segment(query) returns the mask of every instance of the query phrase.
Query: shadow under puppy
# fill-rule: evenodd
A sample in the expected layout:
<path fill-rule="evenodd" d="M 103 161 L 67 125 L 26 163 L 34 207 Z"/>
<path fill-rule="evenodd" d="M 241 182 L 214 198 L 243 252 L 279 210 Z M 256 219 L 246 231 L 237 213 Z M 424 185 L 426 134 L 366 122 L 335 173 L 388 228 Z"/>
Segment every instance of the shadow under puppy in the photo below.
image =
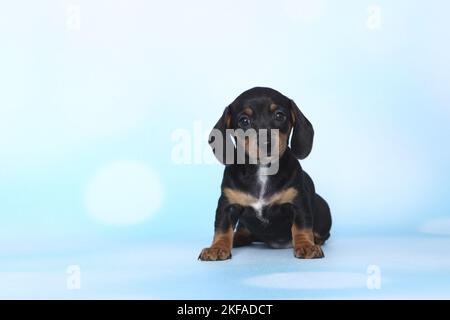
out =
<path fill-rule="evenodd" d="M 264 242 L 274 248 L 282 248 L 293 247 L 294 257 L 307 259 L 324 257 L 321 245 L 330 237 L 331 219 L 330 210 L 325 200 L 316 194 L 313 182 L 307 173 L 303 171 L 298 160 L 306 158 L 312 150 L 314 132 L 311 124 L 292 100 L 272 88 L 255 87 L 239 95 L 224 111 L 211 133 L 209 143 L 213 148 L 215 156 L 226 166 L 221 187 L 221 194 L 216 212 L 214 237 L 211 246 L 202 250 L 198 259 L 209 261 L 230 259 L 232 247 L 248 245 L 256 241 Z M 239 129 L 245 133 L 252 130 L 257 133 L 267 131 L 266 140 L 259 134 L 254 140 L 246 136 L 241 140 L 229 133 Z M 243 161 L 237 161 L 240 153 L 236 151 L 236 146 L 242 146 L 245 151 Z M 278 171 L 267 174 L 275 166 Z"/>

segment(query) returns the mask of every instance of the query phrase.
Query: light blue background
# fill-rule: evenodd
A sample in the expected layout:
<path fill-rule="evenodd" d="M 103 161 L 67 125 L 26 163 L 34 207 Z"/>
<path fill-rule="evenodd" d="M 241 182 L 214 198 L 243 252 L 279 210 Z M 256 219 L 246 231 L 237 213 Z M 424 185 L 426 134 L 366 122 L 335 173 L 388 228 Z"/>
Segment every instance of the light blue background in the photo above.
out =
<path fill-rule="evenodd" d="M 270 86 L 294 99 L 314 126 L 316 134 L 312 153 L 301 165 L 314 179 L 318 191 L 330 204 L 334 220 L 332 250 L 341 239 L 370 236 L 372 240 L 396 237 L 433 240 L 437 246 L 450 236 L 450 170 L 450 40 L 449 4 L 444 1 L 176 1 L 19 1 L 0 4 L 0 253 L 4 275 L 1 295 L 5 297 L 73 297 L 70 292 L 33 287 L 16 272 L 60 272 L 64 279 L 65 265 L 90 261 L 88 256 L 126 246 L 153 246 L 182 243 L 191 253 L 173 263 L 180 267 L 195 260 L 195 254 L 210 242 L 215 208 L 223 169 L 220 165 L 193 164 L 177 165 L 171 159 L 173 132 L 181 128 L 193 132 L 194 123 L 199 120 L 206 135 L 227 104 L 243 91 L 254 86 Z M 114 226 L 94 220 L 86 206 L 86 191 L 96 172 L 116 161 L 139 161 L 157 173 L 161 182 L 162 206 L 146 220 L 130 226 Z M 133 286 L 119 285 L 106 294 L 86 289 L 76 297 L 176 297 L 180 298 L 231 297 L 230 291 L 198 290 L 194 284 L 185 290 L 174 285 L 163 290 L 148 279 Z M 378 5 L 381 10 L 381 26 L 375 30 L 367 27 L 369 5 Z M 80 7 L 80 31 L 68 27 L 68 8 L 71 4 Z M 160 266 L 151 273 L 156 282 L 169 277 Z M 245 289 L 249 298 L 272 297 L 261 292 Z M 280 291 L 275 297 L 299 297 L 307 294 Z M 341 295 L 316 292 L 308 297 L 335 297 Z M 114 252 L 114 257 L 126 264 L 127 256 Z M 442 296 L 449 295 L 448 287 L 439 287 Z M 124 271 L 120 275 L 126 283 L 131 276 Z M 13 272 L 20 280 L 5 280 Z M 271 266 L 270 273 L 287 270 Z M 139 260 L 128 259 L 139 270 Z M 408 286 L 400 283 L 397 293 Z M 441 235 L 429 236 L 420 230 Z M 344 290 L 342 297 L 354 295 Z M 170 255 L 159 253 L 159 260 Z M 151 253 L 145 262 L 152 264 Z M 17 292 L 8 291 L 17 284 Z M 101 259 L 93 265 L 101 267 Z M 202 148 L 208 148 L 204 138 Z"/>

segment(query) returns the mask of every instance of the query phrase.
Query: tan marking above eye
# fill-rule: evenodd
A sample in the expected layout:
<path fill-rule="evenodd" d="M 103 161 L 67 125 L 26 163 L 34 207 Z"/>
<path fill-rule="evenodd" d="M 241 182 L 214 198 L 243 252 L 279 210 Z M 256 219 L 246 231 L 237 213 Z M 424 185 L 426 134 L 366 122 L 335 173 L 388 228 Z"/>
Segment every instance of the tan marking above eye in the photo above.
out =
<path fill-rule="evenodd" d="M 270 107 L 270 111 L 273 112 L 278 109 L 278 106 L 275 104 L 271 104 Z"/>
<path fill-rule="evenodd" d="M 253 110 L 249 107 L 245 107 L 243 112 L 247 115 L 250 116 L 254 115 L 253 114 Z"/>

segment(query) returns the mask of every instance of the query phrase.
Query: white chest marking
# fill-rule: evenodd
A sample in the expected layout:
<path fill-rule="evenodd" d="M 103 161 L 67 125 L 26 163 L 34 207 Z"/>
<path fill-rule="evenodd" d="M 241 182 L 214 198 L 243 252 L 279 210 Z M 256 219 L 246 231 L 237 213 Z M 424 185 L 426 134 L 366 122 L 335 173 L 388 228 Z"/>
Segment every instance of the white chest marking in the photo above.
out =
<path fill-rule="evenodd" d="M 258 183 L 260 187 L 259 197 L 258 198 L 256 202 L 251 205 L 254 209 L 255 209 L 257 218 L 263 222 L 267 223 L 268 221 L 267 219 L 262 216 L 262 211 L 263 207 L 267 204 L 267 202 L 264 198 L 264 195 L 266 191 L 266 188 L 268 177 L 264 167 L 261 167 L 258 171 Z"/>

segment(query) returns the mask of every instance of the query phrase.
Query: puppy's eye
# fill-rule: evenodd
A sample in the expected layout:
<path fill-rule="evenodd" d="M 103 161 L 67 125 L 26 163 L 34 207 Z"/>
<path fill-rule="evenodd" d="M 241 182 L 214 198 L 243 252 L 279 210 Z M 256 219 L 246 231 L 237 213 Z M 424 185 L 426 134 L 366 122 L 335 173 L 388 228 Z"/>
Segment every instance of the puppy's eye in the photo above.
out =
<path fill-rule="evenodd" d="M 249 127 L 251 123 L 251 122 L 248 116 L 244 115 L 240 117 L 238 123 L 239 121 L 239 126 L 244 129 Z"/>
<path fill-rule="evenodd" d="M 283 122 L 286 120 L 286 115 L 281 111 L 277 111 L 274 116 L 276 121 Z"/>

